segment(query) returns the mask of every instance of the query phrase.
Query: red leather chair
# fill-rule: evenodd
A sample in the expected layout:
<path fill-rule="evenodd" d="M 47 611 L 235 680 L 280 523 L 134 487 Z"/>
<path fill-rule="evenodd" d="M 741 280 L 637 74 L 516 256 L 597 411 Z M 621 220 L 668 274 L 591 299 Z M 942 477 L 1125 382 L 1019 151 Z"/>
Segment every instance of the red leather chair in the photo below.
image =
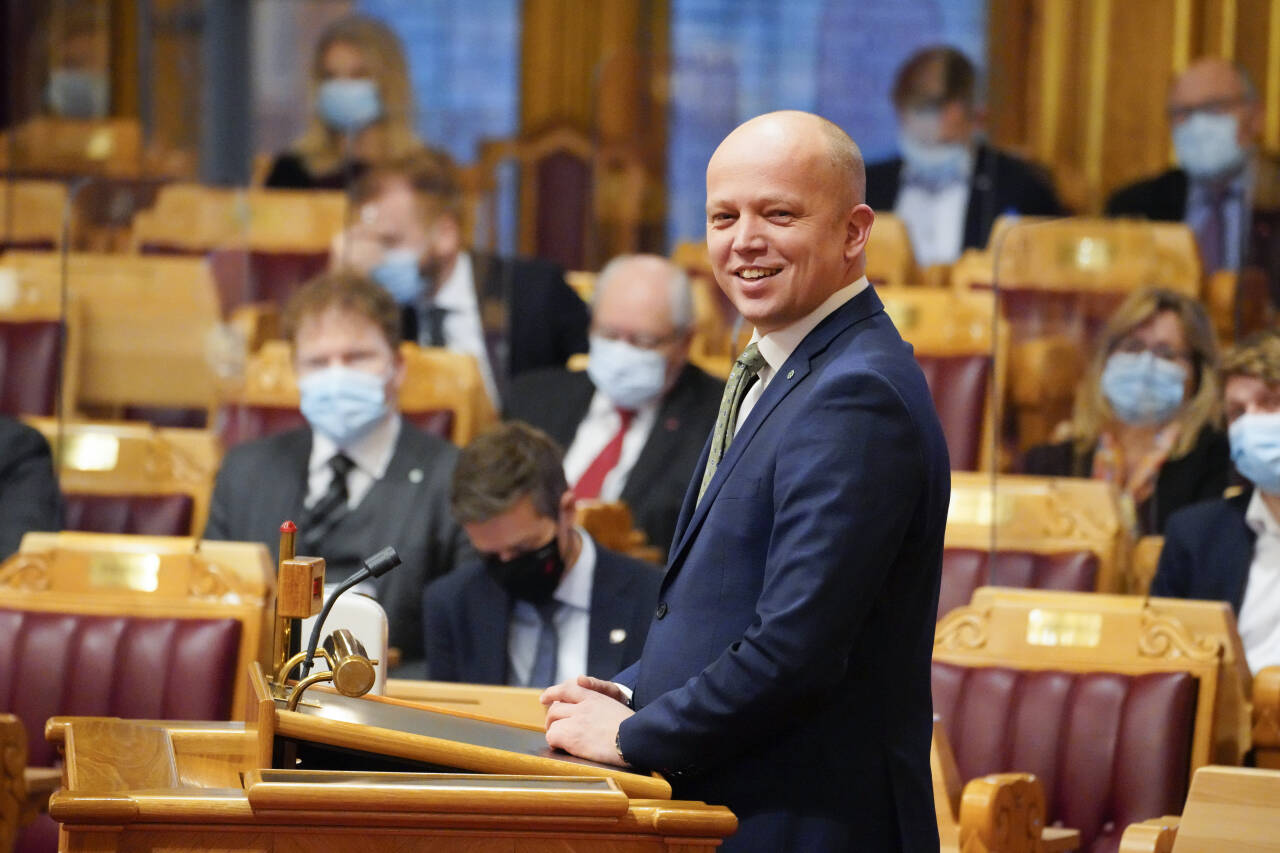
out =
<path fill-rule="evenodd" d="M 328 265 L 328 252 L 276 251 L 233 249 L 218 249 L 209 253 L 208 257 L 224 315 L 228 315 L 236 306 L 248 303 L 267 302 L 282 307 L 299 286 L 325 270 Z"/>
<path fill-rule="evenodd" d="M 64 529 L 89 532 L 170 536 L 191 535 L 194 504 L 193 498 L 186 494 L 150 495 L 126 494 L 115 495 L 99 494 L 82 494 L 64 491 Z"/>
<path fill-rule="evenodd" d="M 985 414 L 989 403 L 993 357 L 989 354 L 943 356 L 918 354 L 917 359 L 928 383 L 947 441 L 951 467 L 955 470 L 974 470 L 978 468 L 982 447 Z"/>
<path fill-rule="evenodd" d="M 932 665 L 934 707 L 947 731 L 963 780 L 1005 771 L 1032 772 L 1041 781 L 1046 796 L 1047 822 L 1079 829 L 1085 853 L 1114 853 L 1128 824 L 1180 810 L 1186 792 L 1196 695 L 1196 679 L 1187 672 L 1162 672 L 1136 675 L 958 666 L 936 661 Z"/>
<path fill-rule="evenodd" d="M 940 618 L 953 609 L 968 604 L 974 591 L 981 586 L 996 586 L 1086 592 L 1096 590 L 1099 561 L 1096 554 L 1085 550 L 1062 553 L 1041 553 L 1018 550 L 999 550 L 994 552 L 972 548 L 945 548 L 937 614 Z"/>
<path fill-rule="evenodd" d="M 57 389 L 59 384 L 61 323 L 56 320 L 33 320 L 22 321 L 0 320 L 0 413 L 10 415 L 50 415 L 54 413 Z"/>

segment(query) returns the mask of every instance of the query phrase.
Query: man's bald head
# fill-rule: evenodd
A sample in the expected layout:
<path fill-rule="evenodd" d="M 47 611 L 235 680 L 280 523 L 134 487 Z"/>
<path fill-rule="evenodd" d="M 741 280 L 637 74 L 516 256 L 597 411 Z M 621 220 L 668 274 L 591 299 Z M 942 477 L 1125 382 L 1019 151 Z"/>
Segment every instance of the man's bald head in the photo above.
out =
<path fill-rule="evenodd" d="M 1242 146 L 1250 147 L 1260 138 L 1262 131 L 1262 111 L 1257 90 L 1243 67 L 1220 57 L 1204 57 L 1195 61 L 1173 81 L 1170 87 L 1167 104 L 1171 124 L 1176 127 L 1193 113 L 1200 111 L 1235 115 L 1239 123 L 1239 141 Z"/>
<path fill-rule="evenodd" d="M 864 202 L 865 196 L 865 164 L 859 148 L 849 135 L 836 124 L 816 114 L 793 110 L 766 113 L 746 121 L 729 134 L 717 149 L 717 155 L 725 147 L 739 144 L 752 145 L 761 139 L 776 142 L 784 141 L 803 150 L 797 152 L 817 158 L 825 158 L 831 170 L 829 186 L 847 188 L 848 196 L 844 206 L 851 207 Z M 820 140 L 826 145 L 822 148 L 814 147 L 814 140 Z"/>

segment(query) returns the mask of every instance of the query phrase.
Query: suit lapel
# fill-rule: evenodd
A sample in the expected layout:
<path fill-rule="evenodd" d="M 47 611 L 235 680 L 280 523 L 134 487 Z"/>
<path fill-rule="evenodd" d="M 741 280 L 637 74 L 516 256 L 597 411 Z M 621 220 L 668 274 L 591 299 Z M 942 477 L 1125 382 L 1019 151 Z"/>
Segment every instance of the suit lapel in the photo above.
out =
<path fill-rule="evenodd" d="M 589 674 L 604 677 L 621 669 L 623 642 L 613 642 L 614 631 L 622 630 L 624 639 L 627 626 L 620 605 L 629 602 L 627 579 L 604 550 L 597 546 L 597 557 L 592 584 L 591 604 L 587 656 L 587 669 Z"/>
<path fill-rule="evenodd" d="M 990 149 L 984 145 L 979 145 L 975 153 L 974 175 L 970 183 L 971 188 L 968 200 L 965 219 L 963 245 L 967 247 L 982 247 L 989 228 L 985 228 L 988 219 L 997 215 L 1001 212 L 992 210 L 994 195 L 995 178 L 994 173 L 995 159 Z"/>
<path fill-rule="evenodd" d="M 290 472 L 287 476 L 276 478 L 266 477 L 267 482 L 275 481 L 278 499 L 267 501 L 268 506 L 285 507 L 296 516 L 293 520 L 300 523 L 305 509 L 309 477 L 309 467 L 312 448 L 312 433 L 310 428 L 296 430 L 283 444 L 282 451 L 283 463 L 280 470 Z M 285 519 L 278 519 L 272 523 L 277 526 Z"/>
<path fill-rule="evenodd" d="M 651 492 L 654 481 L 665 472 L 665 467 L 688 436 L 681 433 L 681 414 L 687 407 L 685 400 L 689 393 L 689 384 L 687 378 L 692 367 L 686 365 L 679 380 L 662 402 L 657 413 L 654 425 L 627 479 L 620 498 L 633 508 L 641 498 Z"/>
<path fill-rule="evenodd" d="M 827 317 L 807 336 L 777 372 L 730 444 L 703 496 L 693 509 L 687 526 L 680 529 L 669 559 L 667 582 L 695 535 L 722 485 L 747 450 L 763 422 L 793 389 L 800 386 L 810 373 L 811 359 L 823 351 L 835 337 L 855 323 L 881 310 L 883 306 L 871 285 Z M 684 503 L 687 510 L 692 495 L 694 501 L 709 451 L 705 451 Z"/>

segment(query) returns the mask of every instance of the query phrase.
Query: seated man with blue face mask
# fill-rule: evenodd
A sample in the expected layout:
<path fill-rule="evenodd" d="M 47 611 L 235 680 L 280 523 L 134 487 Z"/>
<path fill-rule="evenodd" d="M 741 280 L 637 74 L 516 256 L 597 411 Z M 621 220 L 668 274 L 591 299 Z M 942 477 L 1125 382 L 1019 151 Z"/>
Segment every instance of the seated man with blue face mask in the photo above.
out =
<path fill-rule="evenodd" d="M 536 425 L 566 447 L 565 473 L 578 499 L 623 500 L 651 543 L 664 551 L 669 547 L 685 491 L 697 463 L 703 440 L 715 421 L 724 384 L 687 362 L 694 314 L 689 278 L 669 260 L 648 254 L 616 257 L 601 271 L 594 290 L 588 367 L 585 373 L 553 368 L 529 372 L 514 382 L 506 404 L 506 416 Z"/>
<path fill-rule="evenodd" d="M 1047 177 L 1039 169 L 995 148 L 980 139 L 982 115 L 977 96 L 977 73 L 972 63 L 959 51 L 946 45 L 919 50 L 899 70 L 891 93 L 900 128 L 899 157 L 866 166 L 866 202 L 876 210 L 895 212 L 905 223 L 920 265 L 952 263 L 965 248 L 985 247 L 994 218 L 1003 214 L 1056 215 L 1064 212 Z"/>
<path fill-rule="evenodd" d="M 293 347 L 302 411 L 309 426 L 237 446 L 227 453 L 217 478 L 204 538 L 263 542 L 276 554 L 280 524 L 288 518 L 299 525 L 297 553 L 325 557 L 327 582 L 340 581 L 358 569 L 363 558 L 390 544 L 397 550 L 403 565 L 377 580 L 376 595 L 389 617 L 389 644 L 400 649 L 403 663 L 396 675 L 421 676 L 423 652 L 419 600 L 427 581 L 448 572 L 471 553 L 464 534 L 453 521 L 448 508 L 449 483 L 457 457 L 457 448 L 404 422 L 394 407 L 405 370 L 399 352 L 399 310 L 385 290 L 353 272 L 321 275 L 297 291 L 285 311 L 285 330 Z"/>
<path fill-rule="evenodd" d="M 1270 330 L 1251 337 L 1224 359 L 1224 396 L 1232 463 L 1250 485 L 1238 494 L 1189 506 L 1170 517 L 1151 594 L 1157 596 L 1226 601 L 1232 606 L 1249 666 L 1254 673 L 1265 667 L 1280 664 L 1280 333 Z"/>
<path fill-rule="evenodd" d="M 1255 87 L 1241 68 L 1221 58 L 1204 58 L 1195 62 L 1175 80 L 1169 92 L 1167 107 L 1178 167 L 1120 189 L 1107 202 L 1108 215 L 1184 222 L 1194 230 L 1205 273 L 1256 267 L 1269 279 L 1273 301 L 1280 295 L 1280 163 L 1258 151 L 1263 128 L 1263 110 Z"/>

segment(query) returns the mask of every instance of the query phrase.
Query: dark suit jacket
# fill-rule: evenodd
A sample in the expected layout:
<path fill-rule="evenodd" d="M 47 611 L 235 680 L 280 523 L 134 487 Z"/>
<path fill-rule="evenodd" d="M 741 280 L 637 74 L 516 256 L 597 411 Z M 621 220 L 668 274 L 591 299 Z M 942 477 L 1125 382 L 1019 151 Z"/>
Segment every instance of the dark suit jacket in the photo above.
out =
<path fill-rule="evenodd" d="M 473 252 L 471 256 L 478 305 L 490 363 L 501 396 L 505 399 L 511 379 L 526 371 L 544 367 L 562 367 L 573 354 L 587 352 L 590 317 L 586 304 L 566 282 L 562 270 L 552 263 L 536 259 L 506 258 Z M 418 319 L 416 310 L 404 309 L 404 339 L 418 341 Z"/>
<path fill-rule="evenodd" d="M 805 338 L 764 392 L 732 441 L 701 502 L 694 502 L 708 452 L 705 448 L 686 498 L 658 604 L 641 659 L 616 679 L 633 687 L 636 713 L 620 725 L 620 747 L 631 764 L 670 773 L 675 797 L 728 805 L 741 822 L 725 851 L 938 850 L 929 761 L 932 720 L 930 669 L 950 475 L 946 444 L 925 379 L 871 287 L 826 318 Z"/>
<path fill-rule="evenodd" d="M 1280 161 L 1266 157 L 1256 160 L 1253 204 L 1243 262 L 1243 267 L 1258 269 L 1264 278 L 1273 305 L 1280 305 Z M 1190 179 L 1184 170 L 1175 168 L 1123 187 L 1114 193 L 1107 202 L 1106 211 L 1108 216 L 1142 218 L 1158 221 L 1184 221 Z M 1250 318 L 1239 318 L 1247 324 Z"/>
<path fill-rule="evenodd" d="M 450 483 L 458 449 L 403 422 L 386 474 L 327 537 L 323 548 L 328 580 L 340 580 L 358 569 L 361 559 L 390 544 L 397 550 L 403 564 L 376 581 L 377 598 L 388 613 L 390 645 L 402 649 L 403 674 L 421 674 L 423 653 L 420 599 L 426 583 L 474 556 L 465 534 L 454 522 L 449 508 Z M 302 428 L 239 445 L 227 452 L 215 484 L 205 539 L 263 542 L 276 559 L 280 524 L 287 519 L 303 520 L 312 437 L 310 429 Z"/>
<path fill-rule="evenodd" d="M 1190 451 L 1183 457 L 1167 460 L 1160 469 L 1152 497 L 1137 508 L 1139 526 L 1143 535 L 1164 533 L 1171 514 L 1185 506 L 1218 497 L 1227 486 L 1231 475 L 1230 450 L 1226 435 L 1216 429 L 1204 427 Z M 1092 471 L 1094 448 L 1085 454 L 1076 454 L 1072 440 L 1059 443 L 1039 445 L 1028 450 L 1023 465 L 1024 473 L 1045 476 L 1090 477 Z"/>
<path fill-rule="evenodd" d="M 1222 601 L 1228 602 L 1237 615 L 1242 604 L 1253 554 L 1256 536 L 1244 519 L 1252 494 L 1251 488 L 1231 498 L 1206 501 L 1181 509 L 1169 519 L 1157 569 L 1150 590 L 1152 596 Z"/>
<path fill-rule="evenodd" d="M 61 498 L 53 467 L 48 443 L 40 432 L 13 418 L 0 417 L 0 559 L 6 558 L 18 550 L 22 536 L 29 531 L 57 531 L 61 525 Z"/>
<path fill-rule="evenodd" d="M 324 174 L 316 174 L 311 172 L 303 158 L 295 152 L 283 152 L 275 158 L 264 181 L 264 187 L 274 189 L 302 189 L 349 190 L 357 179 L 367 171 L 367 164 L 357 161 L 351 161 L 345 166 Z"/>
<path fill-rule="evenodd" d="M 436 680 L 488 684 L 507 684 L 510 597 L 479 562 L 473 562 L 429 584 L 422 597 L 429 678 Z M 592 586 L 587 675 L 605 679 L 639 658 L 657 595 L 662 572 L 656 567 L 597 546 L 597 557 Z M 625 632 L 621 642 L 613 642 L 617 628 Z"/>
<path fill-rule="evenodd" d="M 1038 167 L 986 145 L 978 145 L 965 220 L 963 248 L 980 248 L 985 246 L 995 217 L 1012 213 L 1027 215 L 1060 215 L 1066 212 L 1057 197 L 1046 172 Z M 866 172 L 866 203 L 876 210 L 890 212 L 895 205 L 900 188 L 903 162 L 900 157 L 868 165 Z"/>
<path fill-rule="evenodd" d="M 686 365 L 660 404 L 654 427 L 626 480 L 620 498 L 631 509 L 636 525 L 646 533 L 649 542 L 666 552 L 670 547 L 683 498 L 697 462 L 702 442 L 714 424 L 725 384 L 692 365 Z M 566 449 L 571 444 L 596 390 L 587 373 L 557 368 L 529 372 L 515 380 L 506 399 L 506 416 L 527 422 L 545 431 Z"/>

